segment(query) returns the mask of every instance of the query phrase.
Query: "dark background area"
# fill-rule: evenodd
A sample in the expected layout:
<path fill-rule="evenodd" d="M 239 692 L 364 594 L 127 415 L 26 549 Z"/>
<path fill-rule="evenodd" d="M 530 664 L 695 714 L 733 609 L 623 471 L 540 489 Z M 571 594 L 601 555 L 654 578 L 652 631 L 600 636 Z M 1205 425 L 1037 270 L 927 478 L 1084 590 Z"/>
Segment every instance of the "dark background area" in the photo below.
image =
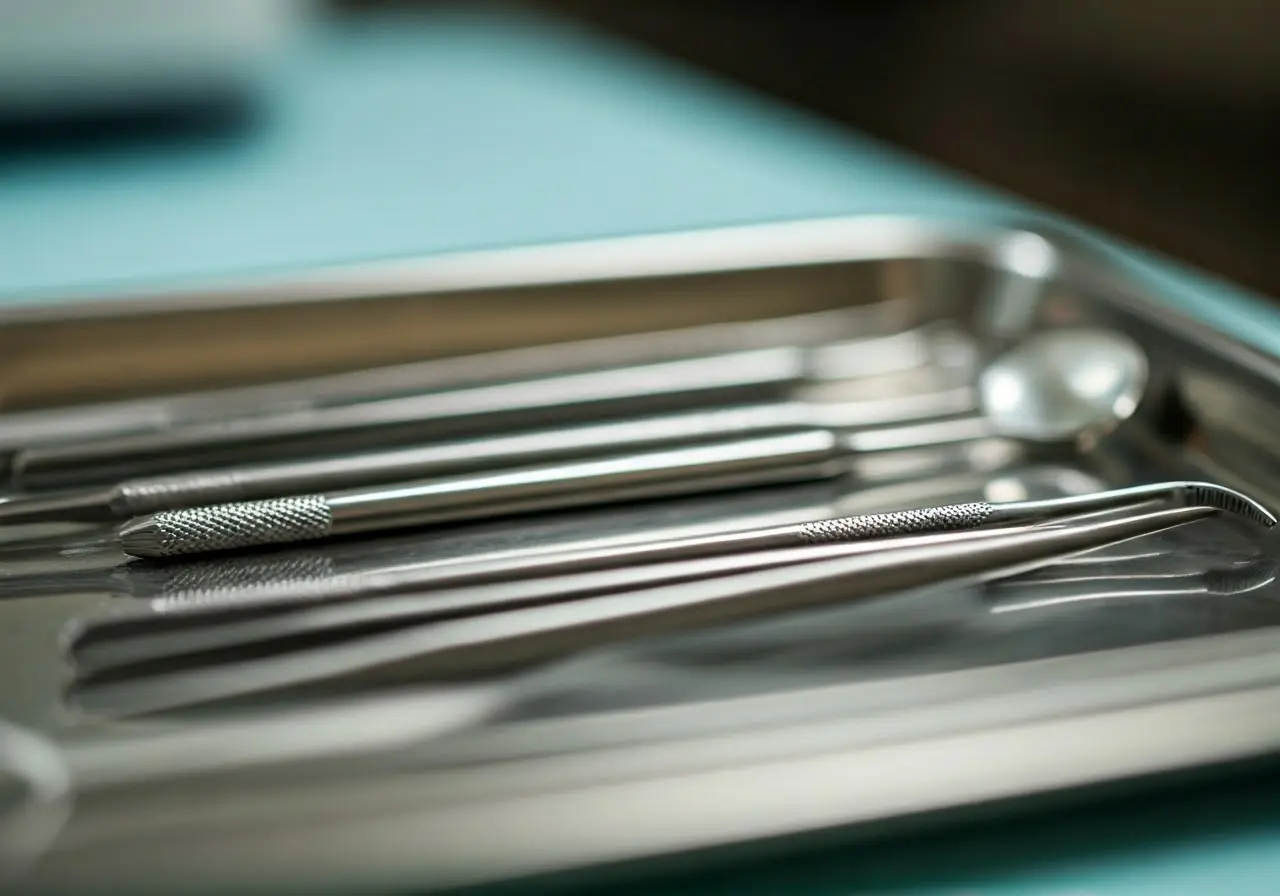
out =
<path fill-rule="evenodd" d="M 1270 0 L 1089 0 L 1047 5 L 999 0 L 812 2 L 808 0 L 540 0 L 543 6 L 815 112 L 1140 243 L 1274 296 L 1280 296 L 1280 270 L 1272 261 L 1280 228 L 1280 51 L 1280 4 Z"/>

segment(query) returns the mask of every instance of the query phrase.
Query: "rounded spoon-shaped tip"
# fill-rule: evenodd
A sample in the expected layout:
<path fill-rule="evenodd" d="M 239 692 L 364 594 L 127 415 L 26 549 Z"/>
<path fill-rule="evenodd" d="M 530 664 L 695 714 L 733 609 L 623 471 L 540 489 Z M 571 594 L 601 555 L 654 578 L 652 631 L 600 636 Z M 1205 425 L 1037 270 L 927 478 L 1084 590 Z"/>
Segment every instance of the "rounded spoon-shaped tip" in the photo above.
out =
<path fill-rule="evenodd" d="M 993 428 L 1002 435 L 1039 442 L 1074 440 L 1105 434 L 1134 416 L 1147 391 L 1151 374 L 1145 352 L 1134 340 L 1114 330 L 1095 328 L 1055 328 L 1032 334 L 990 364 L 979 377 L 978 390 L 983 412 Z"/>

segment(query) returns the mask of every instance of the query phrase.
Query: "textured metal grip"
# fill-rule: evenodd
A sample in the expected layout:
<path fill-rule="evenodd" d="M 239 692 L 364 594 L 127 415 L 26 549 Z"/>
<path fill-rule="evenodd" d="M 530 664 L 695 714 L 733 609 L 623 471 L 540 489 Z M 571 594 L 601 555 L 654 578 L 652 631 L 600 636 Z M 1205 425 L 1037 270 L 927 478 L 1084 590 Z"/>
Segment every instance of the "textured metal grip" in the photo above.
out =
<path fill-rule="evenodd" d="M 914 510 L 856 516 L 810 523 L 800 527 L 800 536 L 809 544 L 829 544 L 923 532 L 963 530 L 977 527 L 987 520 L 993 507 L 984 501 Z"/>
<path fill-rule="evenodd" d="M 122 483 L 112 503 L 112 510 L 122 516 L 133 516 L 171 509 L 236 501 L 246 497 L 240 475 L 230 472 L 194 473 L 133 480 Z"/>
<path fill-rule="evenodd" d="M 220 551 L 277 543 L 287 543 L 321 538 L 331 533 L 332 511 L 323 496 L 301 496 L 218 505 L 157 513 L 140 526 L 123 529 L 121 539 L 125 551 L 141 556 L 159 557 Z"/>

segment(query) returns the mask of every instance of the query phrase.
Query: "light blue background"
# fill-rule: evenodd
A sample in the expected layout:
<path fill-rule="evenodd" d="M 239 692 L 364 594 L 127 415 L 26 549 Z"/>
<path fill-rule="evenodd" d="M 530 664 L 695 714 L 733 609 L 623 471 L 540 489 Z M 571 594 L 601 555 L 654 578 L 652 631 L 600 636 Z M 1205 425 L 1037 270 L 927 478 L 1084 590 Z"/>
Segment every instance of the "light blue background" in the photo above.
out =
<path fill-rule="evenodd" d="M 505 15 L 470 12 L 321 33 L 282 65 L 266 88 L 265 116 L 259 129 L 209 144 L 108 150 L 98 154 L 0 154 L 0 304 L 59 301 L 89 292 L 401 255 L 861 212 L 990 217 L 1029 211 L 1027 206 L 887 147 L 572 29 Z M 1144 803 L 1110 811 L 872 851 L 841 852 L 687 880 L 687 892 L 993 894 L 1027 896 L 1151 896 L 1280 893 L 1280 783 L 1230 788 L 1177 803 Z M 1126 249 L 1124 256 L 1179 304 L 1271 351 L 1280 351 L 1280 312 L 1229 286 Z"/>
<path fill-rule="evenodd" d="M 1027 212 L 1030 207 L 882 145 L 568 27 L 507 14 L 471 12 L 381 22 L 359 29 L 323 29 L 282 64 L 267 85 L 262 125 L 248 134 L 208 143 L 89 153 L 0 154 L 0 301 L 4 303 L 48 302 L 95 290 L 374 258 L 803 217 L 869 213 L 913 213 L 943 216 Z M 1223 285 L 1164 265 L 1143 268 L 1183 304 L 1280 352 L 1280 312 Z"/>

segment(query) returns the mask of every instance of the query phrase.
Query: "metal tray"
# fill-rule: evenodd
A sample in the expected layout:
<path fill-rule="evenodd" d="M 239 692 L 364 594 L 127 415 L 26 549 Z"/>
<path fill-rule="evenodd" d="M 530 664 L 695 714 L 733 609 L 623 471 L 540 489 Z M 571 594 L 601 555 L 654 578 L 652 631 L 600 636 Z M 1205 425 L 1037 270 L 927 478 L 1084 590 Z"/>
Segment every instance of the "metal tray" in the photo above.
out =
<path fill-rule="evenodd" d="M 1043 574 L 923 592 L 891 601 L 649 641 L 576 657 L 520 680 L 520 699 L 493 721 L 410 750 L 383 752 L 274 775 L 112 790 L 81 799 L 25 880 L 34 891 L 170 891 L 196 878 L 213 891 L 393 885 L 425 891 L 835 830 L 853 837 L 888 821 L 945 819 L 952 810 L 1265 757 L 1280 747 L 1280 587 L 1271 580 L 1234 594 L 1211 571 L 1268 557 L 1269 544 L 1220 520 L 1090 553 L 1051 584 Z M 179 568 L 128 567 L 100 531 L 54 532 L 0 547 L 0 716 L 60 739 L 128 737 L 151 729 L 182 730 L 182 718 L 120 724 L 66 714 L 60 701 L 71 670 L 63 650 L 66 629 L 78 621 L 240 580 L 305 569 L 328 571 L 598 536 L 787 521 L 1006 494 L 1040 496 L 1172 478 L 1212 479 L 1280 505 L 1276 428 L 1280 363 L 1169 309 L 1080 248 L 1030 230 L 894 218 L 796 223 L 400 262 L 181 294 L 67 304 L 56 313 L 16 313 L 0 321 L 0 341 L 25 348 L 0 362 L 0 384 L 13 434 L 58 426 L 57 406 L 107 397 L 153 408 L 193 401 L 182 390 L 243 385 L 432 358 L 461 357 L 461 379 L 504 372 L 464 358 L 482 352 L 867 306 L 867 325 L 897 327 L 952 321 L 984 352 L 1037 328 L 1083 324 L 1120 328 L 1140 341 L 1177 402 L 1177 430 L 1149 429 L 1091 454 L 1043 459 L 998 439 L 930 450 L 859 466 L 859 478 L 459 527 L 424 537 L 409 533 Z M 522 360 L 535 366 L 592 354 L 558 349 Z"/>

